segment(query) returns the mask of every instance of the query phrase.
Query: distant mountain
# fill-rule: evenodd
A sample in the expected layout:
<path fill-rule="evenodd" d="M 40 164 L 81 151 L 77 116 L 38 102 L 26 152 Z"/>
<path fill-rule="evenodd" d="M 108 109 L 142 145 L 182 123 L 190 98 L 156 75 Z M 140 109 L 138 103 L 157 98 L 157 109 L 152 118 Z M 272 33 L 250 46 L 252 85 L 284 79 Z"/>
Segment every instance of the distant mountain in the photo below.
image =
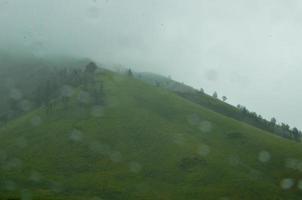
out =
<path fill-rule="evenodd" d="M 194 89 L 160 76 L 145 73 L 132 76 L 115 73 L 108 70 L 100 70 L 95 73 L 85 73 L 84 66 L 78 70 L 59 70 L 56 76 L 50 76 L 49 82 L 38 79 L 34 92 L 27 97 L 35 106 L 4 124 L 0 130 L 0 199 L 65 199 L 95 199 L 122 199 L 172 199 L 176 200 L 191 199 L 230 199 L 234 200 L 263 199 L 300 199 L 302 194 L 302 170 L 301 166 L 302 148 L 301 144 L 281 138 L 212 110 L 187 98 L 182 97 L 171 91 L 193 91 Z M 12 92 L 18 102 L 22 101 L 24 97 Z M 25 68 L 24 73 L 31 74 L 30 66 Z M 30 76 L 22 81 L 31 83 Z M 144 80 L 153 84 L 148 84 Z"/>

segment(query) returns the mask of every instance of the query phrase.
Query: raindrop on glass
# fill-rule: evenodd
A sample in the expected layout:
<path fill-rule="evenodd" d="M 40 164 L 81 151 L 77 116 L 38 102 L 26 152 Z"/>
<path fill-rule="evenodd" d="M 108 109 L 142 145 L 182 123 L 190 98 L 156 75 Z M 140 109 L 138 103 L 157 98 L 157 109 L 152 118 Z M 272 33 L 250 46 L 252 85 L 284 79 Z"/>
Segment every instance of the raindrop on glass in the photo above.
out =
<path fill-rule="evenodd" d="M 109 154 L 110 159 L 114 162 L 121 162 L 122 160 L 122 156 L 120 152 L 116 151 L 112 152 Z"/>
<path fill-rule="evenodd" d="M 291 158 L 286 160 L 286 164 L 285 164 L 287 168 L 293 169 L 297 169 L 299 164 L 299 160 Z"/>
<path fill-rule="evenodd" d="M 29 111 L 31 108 L 32 107 L 30 101 L 27 100 L 23 100 L 20 102 L 20 106 L 23 111 Z"/>
<path fill-rule="evenodd" d="M 291 189 L 294 185 L 294 180 L 290 178 L 285 178 L 287 179 L 283 179 L 280 183 L 281 188 L 285 190 Z"/>
<path fill-rule="evenodd" d="M 91 110 L 91 115 L 95 117 L 102 117 L 103 115 L 103 107 L 101 106 L 93 106 Z"/>
<path fill-rule="evenodd" d="M 198 115 L 197 114 L 193 114 L 188 116 L 187 117 L 187 121 L 192 125 L 198 125 L 200 123 L 200 119 Z"/>
<path fill-rule="evenodd" d="M 261 151 L 258 156 L 258 159 L 259 161 L 264 163 L 270 161 L 271 157 L 270 153 L 266 151 Z"/>
<path fill-rule="evenodd" d="M 71 131 L 69 135 L 69 139 L 72 141 L 76 142 L 80 142 L 82 139 L 83 134 L 82 133 L 80 130 L 75 129 Z"/>
<path fill-rule="evenodd" d="M 32 193 L 30 191 L 26 190 L 22 190 L 21 193 L 21 200 L 32 200 Z"/>
<path fill-rule="evenodd" d="M 26 138 L 22 137 L 20 137 L 16 139 L 16 144 L 19 148 L 23 148 L 27 147 L 27 143 L 28 145 Z"/>
<path fill-rule="evenodd" d="M 138 162 L 130 162 L 129 164 L 129 168 L 130 172 L 135 173 L 139 173 L 142 169 L 141 163 L 140 165 Z"/>
<path fill-rule="evenodd" d="M 211 132 L 212 130 L 212 123 L 208 121 L 204 121 L 200 123 L 199 128 L 202 132 L 207 133 Z"/>
<path fill-rule="evenodd" d="M 207 80 L 212 81 L 216 81 L 218 78 L 218 74 L 216 70 L 210 69 L 212 70 L 207 70 L 205 75 L 207 79 Z"/>
<path fill-rule="evenodd" d="M 13 158 L 9 160 L 8 160 L 3 167 L 4 169 L 9 170 L 16 170 L 14 169 L 18 168 L 22 167 L 23 162 L 21 162 L 23 161 L 17 158 Z"/>
<path fill-rule="evenodd" d="M 105 144 L 102 144 L 96 141 L 92 142 L 89 146 L 90 150 L 94 152 L 95 153 L 99 153 L 105 155 L 106 155 L 110 154 L 111 150 L 110 146 Z"/>
<path fill-rule="evenodd" d="M 297 187 L 298 185 L 298 189 L 302 190 L 302 180 L 299 181 Z"/>
<path fill-rule="evenodd" d="M 229 157 L 228 160 L 230 164 L 230 165 L 235 166 L 239 165 L 240 163 L 240 158 L 238 156 L 234 155 L 233 155 Z"/>
<path fill-rule="evenodd" d="M 38 116 L 34 116 L 31 120 L 31 124 L 34 126 L 39 126 L 42 122 L 42 121 L 41 117 Z"/>
<path fill-rule="evenodd" d="M 198 151 L 197 153 L 202 156 L 208 156 L 210 152 L 210 147 L 207 145 L 203 144 L 199 146 Z"/>
<path fill-rule="evenodd" d="M 17 188 L 17 186 L 15 182 L 10 180 L 6 180 L 8 181 L 4 181 L 3 184 L 5 190 L 10 191 L 15 191 Z"/>
<path fill-rule="evenodd" d="M 16 89 L 12 89 L 10 92 L 10 98 L 16 100 L 20 100 L 22 97 L 22 92 L 20 90 Z"/>
<path fill-rule="evenodd" d="M 31 172 L 31 173 L 29 177 L 29 180 L 34 182 L 38 182 L 41 181 L 42 177 L 42 175 L 38 172 L 35 171 Z"/>
<path fill-rule="evenodd" d="M 78 101 L 81 103 L 85 104 L 89 104 L 91 101 L 91 97 L 89 93 L 84 91 L 80 91 L 79 95 L 78 96 Z"/>
<path fill-rule="evenodd" d="M 74 93 L 74 89 L 70 86 L 66 85 L 62 87 L 61 90 L 61 95 L 64 97 L 71 97 Z"/>

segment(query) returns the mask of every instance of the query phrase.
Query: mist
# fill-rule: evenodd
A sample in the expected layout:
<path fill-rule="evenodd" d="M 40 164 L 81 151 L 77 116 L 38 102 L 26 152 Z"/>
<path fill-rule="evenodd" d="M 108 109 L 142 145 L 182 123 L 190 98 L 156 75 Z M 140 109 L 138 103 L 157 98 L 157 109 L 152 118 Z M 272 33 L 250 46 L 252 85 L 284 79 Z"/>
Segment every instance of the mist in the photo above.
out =
<path fill-rule="evenodd" d="M 301 108 L 302 97 L 300 79 L 302 59 L 300 55 L 302 43 L 300 39 L 302 29 L 300 25 L 302 18 L 301 10 L 302 3 L 296 0 L 292 1 L 272 0 L 261 1 L 233 0 L 228 1 L 210 0 L 191 0 L 187 1 L 173 0 L 154 0 L 150 1 L 132 0 L 76 0 L 46 0 L 42 1 L 34 0 L 0 0 L 0 25 L 1 29 L 0 38 L 1 48 L 13 51 L 18 49 L 25 50 L 40 58 L 50 54 L 63 54 L 78 57 L 88 57 L 98 62 L 106 64 L 118 64 L 137 71 L 149 71 L 169 76 L 178 81 L 183 82 L 196 88 L 202 88 L 210 94 L 217 90 L 219 97 L 226 95 L 230 104 L 242 104 L 267 118 L 276 117 L 278 121 L 286 122 L 293 126 L 302 127 Z"/>

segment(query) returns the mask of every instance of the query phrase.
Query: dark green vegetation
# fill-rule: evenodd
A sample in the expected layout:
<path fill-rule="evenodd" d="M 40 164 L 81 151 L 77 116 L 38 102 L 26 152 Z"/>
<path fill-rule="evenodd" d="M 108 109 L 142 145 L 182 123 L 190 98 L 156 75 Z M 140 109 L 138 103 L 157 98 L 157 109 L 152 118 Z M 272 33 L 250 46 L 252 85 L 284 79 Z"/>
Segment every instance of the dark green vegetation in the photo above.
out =
<path fill-rule="evenodd" d="M 145 200 L 164 199 L 219 199 L 300 199 L 302 192 L 302 159 L 301 144 L 280 137 L 220 114 L 161 87 L 155 87 L 136 79 L 132 74 L 121 75 L 105 70 L 94 72 L 93 67 L 79 70 L 76 76 L 73 69 L 65 71 L 59 70 L 54 72 L 55 76 L 43 80 L 31 87 L 32 92 L 16 95 L 18 100 L 28 100 L 33 106 L 27 111 L 21 112 L 4 124 L 0 130 L 0 199 L 81 199 L 90 200 L 141 199 Z M 61 80 L 60 84 L 50 87 L 49 94 L 40 95 L 48 80 L 50 85 Z M 58 79 L 57 73 L 65 75 Z M 75 82 L 72 77 L 78 77 Z"/>

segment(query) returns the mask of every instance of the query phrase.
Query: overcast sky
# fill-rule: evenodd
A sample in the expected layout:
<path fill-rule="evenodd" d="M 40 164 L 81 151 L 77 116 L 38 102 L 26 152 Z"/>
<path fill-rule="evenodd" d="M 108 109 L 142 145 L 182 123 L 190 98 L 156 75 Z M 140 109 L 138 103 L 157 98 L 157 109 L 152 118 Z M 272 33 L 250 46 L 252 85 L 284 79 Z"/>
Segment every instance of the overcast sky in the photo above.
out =
<path fill-rule="evenodd" d="M 157 0 L 0 0 L 0 43 L 2 47 L 11 48 L 19 47 L 29 49 L 40 57 L 49 53 L 61 53 L 93 58 L 100 62 L 121 64 L 140 71 L 149 71 L 172 76 L 172 78 L 198 88 L 202 87 L 208 93 L 218 92 L 219 96 L 225 95 L 230 99 L 227 101 L 235 105 L 241 104 L 258 113 L 268 118 L 275 116 L 277 120 L 286 122 L 293 126 L 302 127 L 302 86 L 300 78 L 302 74 L 302 1 L 295 0 Z"/>

